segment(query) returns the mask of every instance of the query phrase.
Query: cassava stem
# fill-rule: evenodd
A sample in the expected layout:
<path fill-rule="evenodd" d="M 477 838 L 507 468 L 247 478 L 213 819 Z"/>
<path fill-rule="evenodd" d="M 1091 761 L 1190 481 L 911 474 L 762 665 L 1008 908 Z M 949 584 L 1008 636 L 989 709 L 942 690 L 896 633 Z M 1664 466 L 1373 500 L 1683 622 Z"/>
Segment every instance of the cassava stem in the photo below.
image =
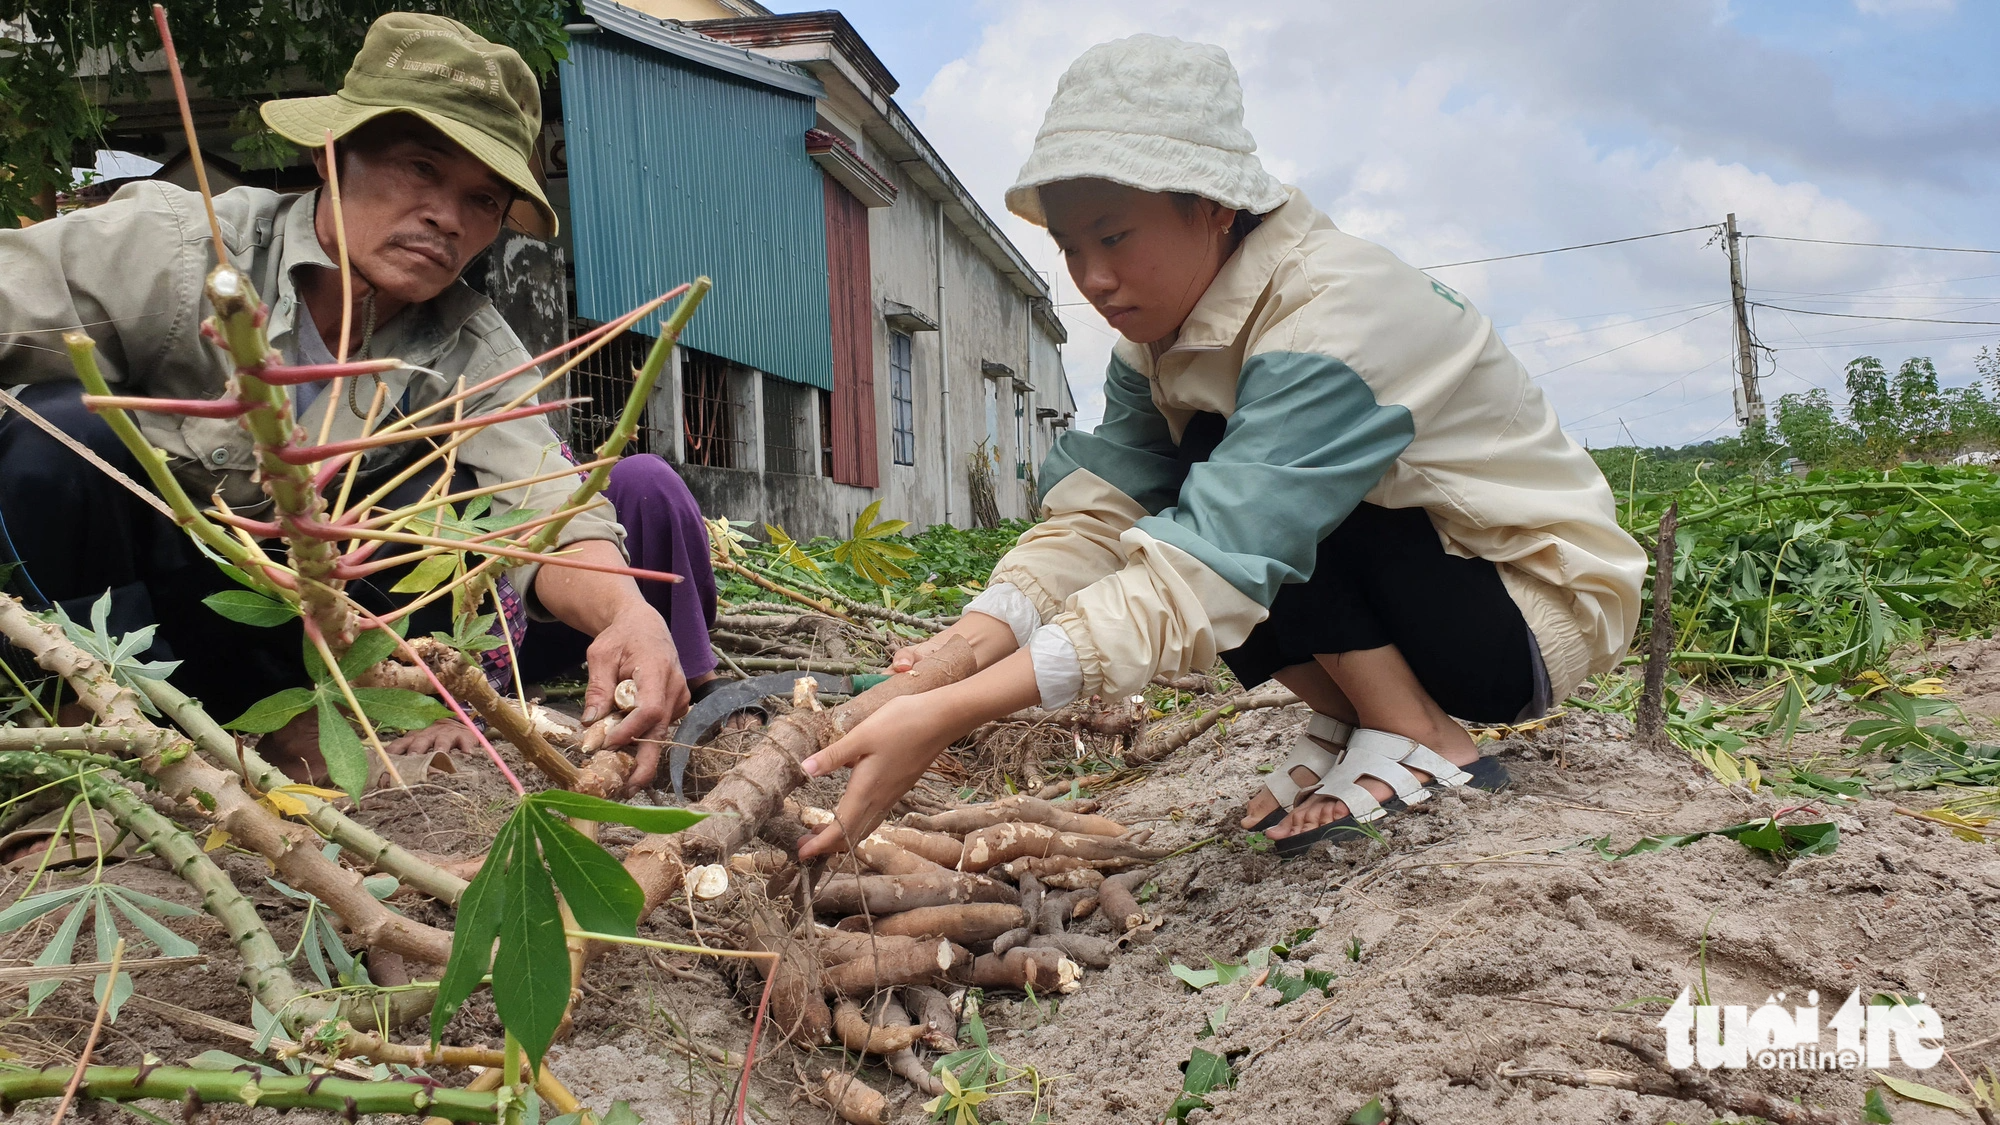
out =
<path fill-rule="evenodd" d="M 321 899 L 368 945 L 441 966 L 449 959 L 451 934 L 394 914 L 367 892 L 358 873 L 341 868 L 321 855 L 316 837 L 303 826 L 283 821 L 246 793 L 237 775 L 217 769 L 194 752 L 192 744 L 184 740 L 166 750 L 141 759 L 141 765 L 171 798 L 196 800 L 220 828 L 270 860 L 284 881 Z M 105 667 L 70 643 L 56 626 L 35 617 L 16 598 L 0 595 L 0 634 L 34 657 L 43 669 L 63 677 L 83 703 L 109 726 L 141 730 L 154 729 L 140 710 L 138 694 L 114 681 Z"/>
<path fill-rule="evenodd" d="M 241 1071 L 218 1071 L 171 1067 L 90 1067 L 85 1070 L 79 1093 L 87 1099 L 120 1102 L 160 1099 L 196 1107 L 206 1104 L 235 1104 L 276 1109 L 314 1109 L 350 1115 L 388 1114 L 410 1116 L 428 1114 L 454 1121 L 496 1122 L 496 1097 L 425 1083 L 331 1078 L 324 1075 L 279 1077 L 247 1075 Z M 0 1110 L 9 1111 L 22 1102 L 61 1096 L 70 1075 L 65 1071 L 0 1072 Z"/>
<path fill-rule="evenodd" d="M 284 956 L 256 911 L 231 880 L 184 830 L 153 809 L 121 784 L 101 781 L 87 783 L 91 802 L 105 809 L 119 826 L 150 846 L 175 874 L 198 893 L 204 910 L 221 923 L 237 950 L 244 968 L 237 981 L 271 1012 L 294 1010 L 306 1021 L 331 1015 L 332 1005 L 299 1000 L 304 994 L 289 973 Z M 0 774 L 32 780 L 57 780 L 74 772 L 65 763 L 25 751 L 0 752 Z"/>
<path fill-rule="evenodd" d="M 143 468 L 147 477 L 175 514 L 177 524 L 251 577 L 265 593 L 276 594 L 278 589 L 270 584 L 246 546 L 200 512 L 169 467 L 166 454 L 151 444 L 124 410 L 106 409 L 99 413 Z M 74 369 L 88 394 L 110 396 L 110 389 L 96 361 L 96 343 L 88 334 L 80 331 L 65 334 L 64 339 Z"/>
<path fill-rule="evenodd" d="M 322 836 L 338 844 L 359 863 L 396 877 L 402 884 L 455 907 L 468 882 L 446 872 L 350 818 L 333 805 L 309 793 L 293 792 L 287 794 L 307 807 L 304 820 Z M 142 679 L 137 682 L 145 695 L 195 741 L 198 747 L 225 768 L 246 778 L 252 786 L 267 792 L 292 781 L 249 748 L 239 750 L 233 737 L 216 723 L 197 703 L 165 681 Z"/>

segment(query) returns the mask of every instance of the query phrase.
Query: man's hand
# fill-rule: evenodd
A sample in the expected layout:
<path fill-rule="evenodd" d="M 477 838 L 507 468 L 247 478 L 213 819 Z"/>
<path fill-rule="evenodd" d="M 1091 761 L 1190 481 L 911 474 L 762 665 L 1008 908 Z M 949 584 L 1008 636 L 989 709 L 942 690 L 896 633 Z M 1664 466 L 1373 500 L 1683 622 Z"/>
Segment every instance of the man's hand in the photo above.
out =
<path fill-rule="evenodd" d="M 477 735 L 454 717 L 440 720 L 421 730 L 409 732 L 386 745 L 385 749 L 392 755 L 407 755 L 430 754 L 441 751 L 456 755 L 476 753 L 481 748 Z"/>
<path fill-rule="evenodd" d="M 837 853 L 864 837 L 880 824 L 889 809 L 917 782 L 940 751 L 982 724 L 1036 703 L 1040 697 L 1029 652 L 1021 650 L 967 679 L 926 693 L 893 698 L 831 746 L 807 758 L 801 766 L 808 777 L 819 777 L 851 765 L 852 775 L 835 813 L 835 821 L 799 844 L 802 860 Z M 1012 644 L 1011 630 L 996 622 Z"/>
<path fill-rule="evenodd" d="M 589 675 L 583 719 L 587 725 L 611 713 L 614 688 L 623 678 L 635 681 L 639 703 L 612 731 L 605 742 L 610 749 L 636 744 L 635 765 L 623 793 L 628 794 L 650 785 L 657 772 L 662 747 L 671 736 L 671 724 L 689 709 L 689 690 L 669 628 L 657 610 L 641 596 L 636 582 L 630 577 L 544 564 L 537 573 L 533 591 L 547 610 L 568 625 L 594 637 L 586 658 Z M 625 561 L 619 549 L 610 542 L 594 540 L 571 544 L 567 549 L 581 560 L 620 565 Z"/>
<path fill-rule="evenodd" d="M 690 694 L 672 637 L 664 621 L 651 606 L 643 601 L 598 633 L 587 653 L 589 683 L 584 699 L 583 720 L 587 726 L 611 714 L 614 689 L 621 680 L 632 679 L 637 689 L 637 705 L 608 735 L 605 746 L 614 749 L 642 739 L 633 750 L 635 762 L 624 791 L 627 795 L 650 785 L 657 773 L 662 747 L 671 738 L 672 722 L 689 709 Z"/>

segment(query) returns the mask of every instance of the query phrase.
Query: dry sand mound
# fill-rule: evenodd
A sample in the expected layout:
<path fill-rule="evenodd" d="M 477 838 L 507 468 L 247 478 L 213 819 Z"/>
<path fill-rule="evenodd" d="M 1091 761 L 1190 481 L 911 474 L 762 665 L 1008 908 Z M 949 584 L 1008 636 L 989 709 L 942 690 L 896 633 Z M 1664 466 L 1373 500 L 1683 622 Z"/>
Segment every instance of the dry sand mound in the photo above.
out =
<path fill-rule="evenodd" d="M 1197 1047 L 1230 1057 L 1240 1078 L 1190 1121 L 1337 1123 L 1378 1095 L 1401 1122 L 1708 1122 L 1720 1116 L 1703 1101 L 1496 1076 L 1502 1066 L 1653 1075 L 1640 1059 L 1597 1038 L 1616 1034 L 1659 1048 L 1661 1003 L 1618 1007 L 1699 984 L 1704 928 L 1708 985 L 1717 1003 L 1756 1005 L 1783 990 L 1789 1007 L 1817 988 L 1823 1024 L 1851 990 L 1927 995 L 1962 1066 L 1976 1076 L 2000 1058 L 1987 1037 L 2000 1030 L 2000 989 L 1994 982 L 2000 854 L 1873 799 L 1785 818 L 1837 822 L 1842 838 L 1834 853 L 1779 863 L 1723 837 L 1610 862 L 1584 842 L 1607 835 L 1618 849 L 1645 835 L 1710 829 L 1768 815 L 1788 802 L 1719 786 L 1688 757 L 1634 746 L 1622 719 L 1572 713 L 1540 733 L 1489 745 L 1515 777 L 1504 794 L 1446 795 L 1381 823 L 1386 844 L 1355 836 L 1290 862 L 1250 849 L 1233 825 L 1264 764 L 1281 759 L 1304 716 L 1299 708 L 1254 713 L 1184 750 L 1145 779 L 1110 793 L 1103 811 L 1174 846 L 1220 837 L 1158 868 L 1157 926 L 1056 1006 L 990 997 L 984 1011 L 997 1055 L 1042 1076 L 1044 1120 L 1061 1123 L 1157 1121 L 1181 1089 L 1181 1065 Z M 626 1099 L 653 1125 L 727 1120 L 734 1065 L 749 1031 L 744 1008 L 709 961 L 626 950 L 611 952 L 587 976 L 579 1026 L 550 1056 L 557 1072 L 591 1105 Z M 373 795 L 362 817 L 415 848 L 455 855 L 476 854 L 506 811 L 501 782 L 474 766 L 407 796 Z M 232 1022 L 243 1018 L 234 954 L 216 923 L 200 915 L 172 923 L 213 958 L 208 969 L 137 977 L 138 993 Z M 102 1062 L 136 1062 L 145 1049 L 174 1062 L 216 1046 L 248 1055 L 245 1045 L 139 1001 L 130 1006 L 99 1048 Z M 1193 992 L 1169 966 L 1234 962 L 1311 927 L 1282 968 L 1331 972 L 1331 987 L 1282 1004 L 1276 990 L 1240 982 Z M 1707 1074 L 1725 1092 L 1774 1094 L 1860 1121 L 1867 1074 L 1751 1070 Z M 94 1008 L 84 987 L 67 985 L 32 1018 L 0 1027 L 0 1046 L 38 1063 L 75 1051 Z M 798 1097 L 797 1075 L 831 1065 L 766 1036 L 751 1095 L 761 1121 L 827 1122 L 829 1113 Z M 223 862 L 289 947 L 304 912 L 267 886 L 262 860 L 234 855 Z M 1954 671 L 1953 691 L 2000 700 L 2000 645 L 1975 644 L 1932 655 Z M 194 906 L 193 893 L 144 859 L 109 870 L 112 879 Z M 894 1121 L 920 1122 L 924 1098 L 873 1066 L 863 1076 L 890 1095 Z M 498 1040 L 490 999 L 476 996 L 452 1030 L 455 1040 Z M 675 942 L 717 938 L 664 909 L 643 930 Z M 1884 1072 L 1965 1094 L 1949 1065 L 1919 1072 L 1897 1064 Z M 1974 1118 L 1890 1098 L 1897 1123 Z M 30 958 L 49 935 L 40 925 L 10 935 L 5 955 Z M 987 1120 L 1029 1121 L 1030 1097 L 989 1101 Z M 1223 1003 L 1231 1005 L 1218 1036 L 1197 1035 Z M 411 903 L 413 915 L 448 924 L 436 904 Z M 1096 918 L 1079 929 L 1107 935 L 1109 922 Z"/>

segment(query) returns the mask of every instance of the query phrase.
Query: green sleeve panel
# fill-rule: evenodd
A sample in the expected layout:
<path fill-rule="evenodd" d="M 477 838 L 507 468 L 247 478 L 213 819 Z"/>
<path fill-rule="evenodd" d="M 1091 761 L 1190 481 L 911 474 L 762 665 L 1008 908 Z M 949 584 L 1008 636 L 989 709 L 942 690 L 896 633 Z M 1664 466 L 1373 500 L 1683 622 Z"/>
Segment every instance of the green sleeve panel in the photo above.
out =
<path fill-rule="evenodd" d="M 1140 529 L 1191 554 L 1248 597 L 1269 608 L 1283 583 L 1306 581 L 1312 574 L 1319 542 L 1352 512 L 1412 441 L 1414 429 L 1410 411 L 1399 405 L 1380 405 L 1368 384 L 1344 362 L 1319 354 L 1276 352 L 1256 354 L 1244 365 L 1238 386 L 1237 407 L 1211 457 L 1187 470 L 1174 507 L 1145 506 L 1156 514 L 1137 521 Z"/>
<path fill-rule="evenodd" d="M 1103 421 L 1090 433 L 1067 431 L 1057 439 L 1040 469 L 1038 505 L 1059 482 L 1079 468 L 1089 470 L 1154 514 L 1173 504 L 1185 474 L 1167 422 L 1153 403 L 1148 380 L 1114 356 L 1108 366 L 1104 384 L 1105 410 Z"/>

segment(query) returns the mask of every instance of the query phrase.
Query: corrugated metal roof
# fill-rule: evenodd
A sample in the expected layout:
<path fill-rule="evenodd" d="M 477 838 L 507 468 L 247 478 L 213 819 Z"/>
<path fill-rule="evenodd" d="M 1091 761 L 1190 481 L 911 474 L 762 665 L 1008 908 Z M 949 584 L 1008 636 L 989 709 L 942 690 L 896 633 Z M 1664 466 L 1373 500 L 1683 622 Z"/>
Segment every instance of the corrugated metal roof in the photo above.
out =
<path fill-rule="evenodd" d="M 686 344 L 801 384 L 833 388 L 822 174 L 806 153 L 802 137 L 816 122 L 813 99 L 731 77 L 615 35 L 573 38 L 561 73 L 579 315 L 606 321 L 683 281 L 706 273 L 716 284 L 683 338 Z"/>
<path fill-rule="evenodd" d="M 816 98 L 824 95 L 824 85 L 803 69 L 688 30 L 678 23 L 654 17 L 608 0 L 582 0 L 583 12 L 601 27 L 696 63 L 772 87 Z"/>

